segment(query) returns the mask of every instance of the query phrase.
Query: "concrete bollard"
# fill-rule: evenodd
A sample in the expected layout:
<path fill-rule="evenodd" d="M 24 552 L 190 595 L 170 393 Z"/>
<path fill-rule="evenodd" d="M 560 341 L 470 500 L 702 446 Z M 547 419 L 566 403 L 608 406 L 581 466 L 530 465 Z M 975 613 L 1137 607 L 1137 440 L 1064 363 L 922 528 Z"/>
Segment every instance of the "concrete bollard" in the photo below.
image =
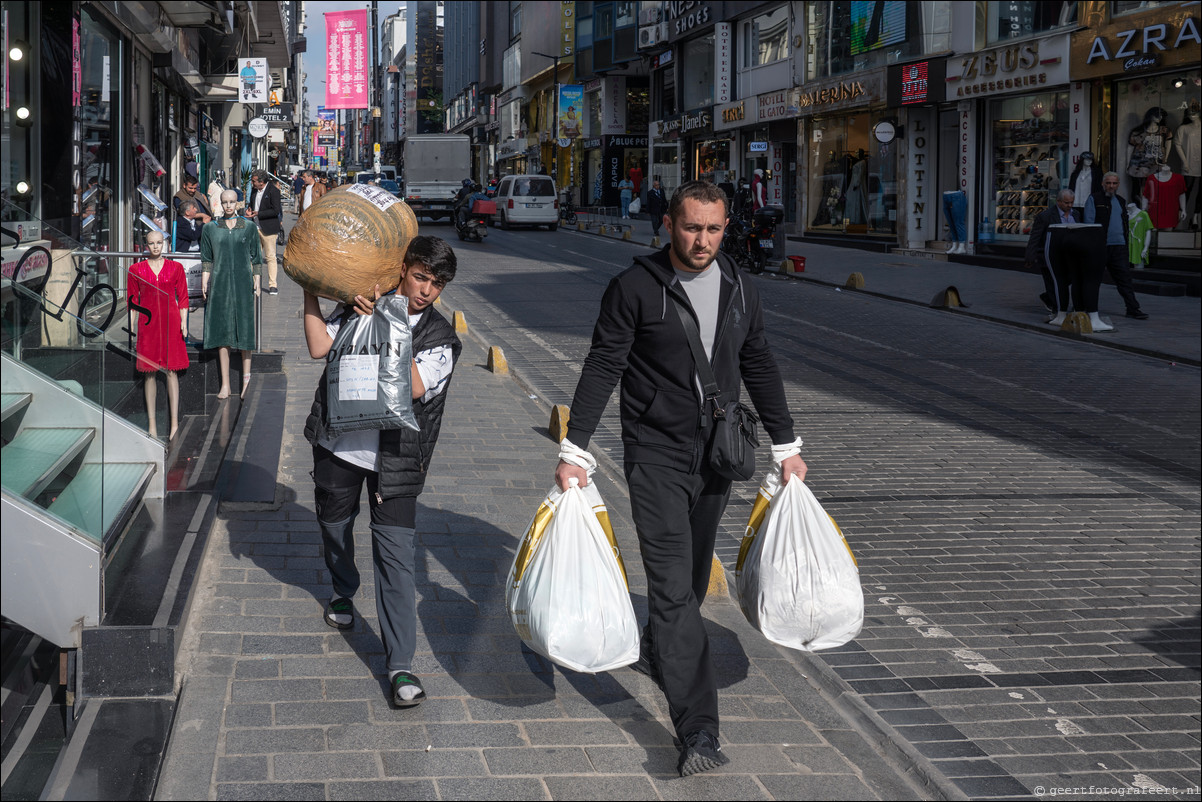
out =
<path fill-rule="evenodd" d="M 581 232 L 585 230 L 585 227 L 583 223 L 578 222 L 576 225 L 576 230 Z"/>
<path fill-rule="evenodd" d="M 968 306 L 961 298 L 957 288 L 954 286 L 949 286 L 944 290 L 938 292 L 930 304 L 931 307 L 938 308 L 955 308 Z"/>
<path fill-rule="evenodd" d="M 453 321 L 454 331 L 458 334 L 465 334 L 468 332 L 468 328 L 464 314 L 462 311 L 455 311 L 453 315 Z"/>
<path fill-rule="evenodd" d="M 652 247 L 657 249 L 663 247 L 659 236 L 655 236 L 652 241 L 651 246 Z"/>
<path fill-rule="evenodd" d="M 715 555 L 712 559 L 712 563 L 707 594 L 707 598 L 719 595 L 728 597 L 729 593 L 724 569 L 721 563 Z"/>
<path fill-rule="evenodd" d="M 1088 313 L 1075 311 L 1067 315 L 1060 328 L 1064 331 L 1082 334 L 1089 334 L 1093 333 L 1093 327 Z"/>
<path fill-rule="evenodd" d="M 496 346 L 491 346 L 488 351 L 487 362 L 487 368 L 492 372 L 498 374 L 509 374 L 509 369 L 508 364 L 501 348 Z"/>
<path fill-rule="evenodd" d="M 630 241 L 632 238 L 632 233 L 630 229 L 625 229 L 622 233 L 622 239 L 625 241 Z"/>
<path fill-rule="evenodd" d="M 863 275 L 858 272 L 852 272 L 849 276 L 844 286 L 850 289 L 863 289 L 865 286 L 865 281 Z"/>
<path fill-rule="evenodd" d="M 557 443 L 563 440 L 567 432 L 569 417 L 569 408 L 565 405 L 560 404 L 553 407 L 549 424 L 549 433 L 553 440 Z"/>
<path fill-rule="evenodd" d="M 601 224 L 598 228 L 598 233 L 600 234 L 604 234 L 608 233 L 608 230 L 606 226 L 602 225 Z"/>
<path fill-rule="evenodd" d="M 440 295 L 435 298 L 434 303 L 435 306 L 441 306 L 442 304 L 442 299 L 441 295 Z"/>

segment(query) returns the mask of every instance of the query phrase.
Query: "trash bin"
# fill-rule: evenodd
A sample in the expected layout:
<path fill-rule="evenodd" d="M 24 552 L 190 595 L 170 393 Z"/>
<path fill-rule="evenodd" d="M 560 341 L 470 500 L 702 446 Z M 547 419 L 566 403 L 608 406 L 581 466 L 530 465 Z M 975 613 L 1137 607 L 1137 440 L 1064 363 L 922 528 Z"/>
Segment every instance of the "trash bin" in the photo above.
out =
<path fill-rule="evenodd" d="M 792 262 L 793 272 L 799 273 L 805 271 L 806 257 L 794 255 L 789 255 L 787 258 Z"/>

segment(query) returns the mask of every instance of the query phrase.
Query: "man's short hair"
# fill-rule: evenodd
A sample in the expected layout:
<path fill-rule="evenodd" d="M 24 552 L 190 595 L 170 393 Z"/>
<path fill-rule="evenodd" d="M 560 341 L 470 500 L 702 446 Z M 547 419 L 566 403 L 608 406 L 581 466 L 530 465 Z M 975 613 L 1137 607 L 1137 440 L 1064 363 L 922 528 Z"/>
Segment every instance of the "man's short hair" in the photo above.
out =
<path fill-rule="evenodd" d="M 198 205 L 195 201 L 189 200 L 181 203 L 178 210 L 181 215 L 185 214 L 190 210 L 194 211 L 198 209 Z"/>
<path fill-rule="evenodd" d="M 1121 180 L 1120 176 L 1117 172 L 1109 171 L 1103 174 L 1103 180 L 1110 177 Z"/>
<path fill-rule="evenodd" d="M 266 171 L 262 170 L 256 170 L 252 172 L 252 177 L 261 182 L 266 183 L 270 180 L 270 176 Z"/>
<path fill-rule="evenodd" d="M 441 238 L 433 236 L 416 236 L 411 241 L 406 251 L 403 261 L 406 266 L 420 264 L 433 275 L 436 280 L 446 284 L 451 282 L 455 277 L 457 268 L 457 259 L 450 244 Z"/>
<path fill-rule="evenodd" d="M 728 212 L 727 203 L 727 197 L 724 191 L 714 184 L 702 181 L 691 181 L 680 185 L 673 195 L 669 204 L 668 214 L 674 222 L 685 200 L 696 200 L 703 204 L 722 203 L 724 214 Z"/>
<path fill-rule="evenodd" d="M 199 180 L 196 176 L 189 174 L 185 174 L 182 179 L 182 185 L 195 184 L 199 185 Z"/>
<path fill-rule="evenodd" d="M 303 176 L 313 177 L 315 173 L 311 170 L 307 169 L 302 171 L 299 173 Z"/>
<path fill-rule="evenodd" d="M 1071 189 L 1061 189 L 1057 196 L 1057 200 L 1062 200 L 1067 198 L 1070 201 L 1075 199 L 1075 192 Z"/>

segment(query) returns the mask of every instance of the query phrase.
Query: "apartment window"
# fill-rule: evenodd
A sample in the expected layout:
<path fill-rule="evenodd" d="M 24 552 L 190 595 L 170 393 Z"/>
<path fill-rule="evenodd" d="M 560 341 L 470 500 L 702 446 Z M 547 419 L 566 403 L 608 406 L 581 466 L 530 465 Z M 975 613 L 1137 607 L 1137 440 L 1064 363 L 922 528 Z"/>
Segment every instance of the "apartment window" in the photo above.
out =
<path fill-rule="evenodd" d="M 788 56 L 789 26 L 788 6 L 782 6 L 769 13 L 743 22 L 744 34 L 743 38 L 744 66 L 757 66 L 772 63 Z"/>
<path fill-rule="evenodd" d="M 510 10 L 510 40 L 515 39 L 521 34 L 522 20 L 522 6 L 520 2 L 511 3 Z"/>
<path fill-rule="evenodd" d="M 686 41 L 681 49 L 682 53 L 681 73 L 683 78 L 682 95 L 682 107 L 686 110 L 712 105 L 714 101 L 714 51 L 715 35 L 711 33 L 707 35 Z"/>
<path fill-rule="evenodd" d="M 656 106 L 654 113 L 656 119 L 663 119 L 679 112 L 677 101 L 675 69 L 675 63 L 670 63 L 665 67 L 654 72 L 653 77 L 655 88 L 654 95 Z"/>
<path fill-rule="evenodd" d="M 1115 0 L 1112 4 L 1112 16 L 1118 16 L 1147 10 L 1152 8 L 1179 5 L 1178 0 Z"/>
<path fill-rule="evenodd" d="M 584 18 L 577 18 L 575 25 L 576 47 L 577 52 L 593 45 L 593 19 L 591 16 Z"/>
<path fill-rule="evenodd" d="M 1077 17 L 1077 2 L 1043 2 L 1039 0 L 1001 0 L 1001 2 L 992 2 L 988 4 L 988 40 L 993 42 L 1030 36 L 1074 24 Z"/>
<path fill-rule="evenodd" d="M 614 28 L 614 14 L 612 4 L 595 8 L 594 21 L 594 40 L 608 39 L 612 39 Z"/>

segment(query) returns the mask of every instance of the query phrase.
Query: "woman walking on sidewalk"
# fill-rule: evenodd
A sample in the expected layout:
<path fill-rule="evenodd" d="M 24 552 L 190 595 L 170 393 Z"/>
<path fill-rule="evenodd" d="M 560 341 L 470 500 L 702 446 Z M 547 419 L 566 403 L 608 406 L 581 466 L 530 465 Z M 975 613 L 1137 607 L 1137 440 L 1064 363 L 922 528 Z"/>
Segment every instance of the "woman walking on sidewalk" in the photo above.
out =
<path fill-rule="evenodd" d="M 327 435 L 327 375 L 323 371 L 304 433 L 313 447 L 316 514 L 322 535 L 324 558 L 332 580 L 332 595 L 323 618 L 330 627 L 350 630 L 356 625 L 352 600 L 360 585 L 359 572 L 355 564 L 353 531 L 363 485 L 368 489 L 378 620 L 385 651 L 393 705 L 412 708 L 426 698 L 420 680 L 411 671 L 416 645 L 415 533 L 417 496 L 421 493 L 439 433 L 448 385 L 462 346 L 450 323 L 431 305 L 455 275 L 457 263 L 452 248 L 441 238 L 420 236 L 413 238 L 404 257 L 398 294 L 407 298 L 413 357 L 411 365 L 412 405 L 420 430 L 355 431 L 335 438 Z M 317 297 L 306 291 L 304 299 L 304 329 L 309 352 L 314 359 L 325 359 L 339 330 L 355 314 L 371 314 L 379 290 L 372 301 L 357 295 L 353 308 L 341 303 L 329 317 L 323 319 Z"/>

